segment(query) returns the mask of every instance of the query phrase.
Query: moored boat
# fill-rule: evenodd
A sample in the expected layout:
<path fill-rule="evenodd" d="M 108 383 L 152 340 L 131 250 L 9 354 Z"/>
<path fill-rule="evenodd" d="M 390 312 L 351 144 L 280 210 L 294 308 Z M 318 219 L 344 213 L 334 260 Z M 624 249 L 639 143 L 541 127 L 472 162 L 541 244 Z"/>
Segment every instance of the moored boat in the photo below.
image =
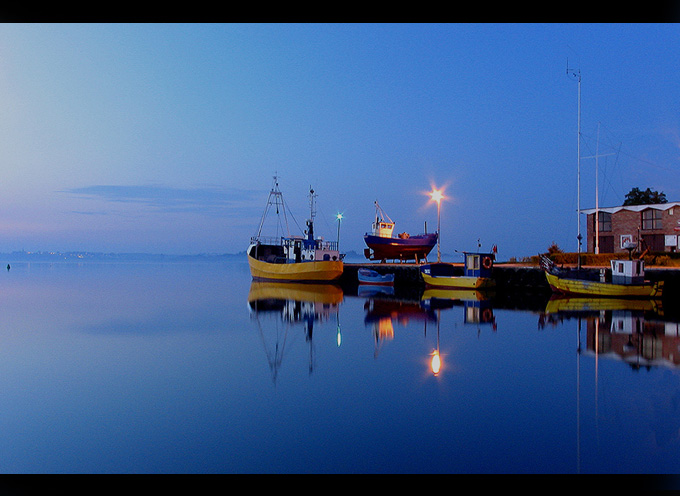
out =
<path fill-rule="evenodd" d="M 582 270 L 566 269 L 558 268 L 552 260 L 542 254 L 540 258 L 541 267 L 545 272 L 548 284 L 555 293 L 570 295 L 582 295 L 602 297 L 633 298 L 661 298 L 663 294 L 663 281 L 649 281 L 644 279 L 645 264 L 643 259 L 623 260 L 610 260 L 610 271 L 608 275 L 604 270 L 594 276 Z"/>
<path fill-rule="evenodd" d="M 430 233 L 411 235 L 405 232 L 393 237 L 393 232 L 395 224 L 375 201 L 376 215 L 375 220 L 372 225 L 372 232 L 364 235 L 365 244 L 369 247 L 364 250 L 365 257 L 370 260 L 413 260 L 417 262 L 425 260 L 437 242 L 437 233 Z"/>
<path fill-rule="evenodd" d="M 261 233 L 264 221 L 270 207 L 274 206 L 278 214 L 285 213 L 286 207 L 275 176 L 273 188 L 270 192 L 263 217 L 256 235 L 252 237 L 247 253 L 251 276 L 256 280 L 310 282 L 333 281 L 339 278 L 343 272 L 343 260 L 344 256 L 340 254 L 337 242 L 325 241 L 321 238 L 314 238 L 315 197 L 314 192 L 310 187 L 310 199 L 311 215 L 307 222 L 306 236 L 290 236 L 286 225 L 287 236 L 263 237 Z"/>
<path fill-rule="evenodd" d="M 442 287 L 468 289 L 485 289 L 495 287 L 495 281 L 492 277 L 493 262 L 495 257 L 493 253 L 464 253 L 465 260 L 463 272 L 464 273 L 460 274 L 460 268 L 456 264 L 441 262 L 422 265 L 420 269 L 421 275 L 427 287 Z"/>
<path fill-rule="evenodd" d="M 360 284 L 373 285 L 394 285 L 394 274 L 381 274 L 371 269 L 365 268 L 360 268 L 357 272 L 358 280 Z"/>

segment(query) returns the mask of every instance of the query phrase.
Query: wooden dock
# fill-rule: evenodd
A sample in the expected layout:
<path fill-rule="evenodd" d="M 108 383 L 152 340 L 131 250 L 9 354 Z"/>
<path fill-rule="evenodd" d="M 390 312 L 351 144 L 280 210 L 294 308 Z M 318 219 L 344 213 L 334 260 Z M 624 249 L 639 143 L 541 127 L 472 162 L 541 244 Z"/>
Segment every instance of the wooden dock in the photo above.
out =
<path fill-rule="evenodd" d="M 496 263 L 493 268 L 492 276 L 496 281 L 496 293 L 524 293 L 530 295 L 550 295 L 552 291 L 548 285 L 543 270 L 539 267 L 534 265 L 511 263 Z M 361 268 L 369 268 L 381 274 L 391 273 L 395 275 L 395 288 L 400 286 L 415 289 L 421 289 L 425 286 L 420 274 L 420 265 L 413 263 L 367 263 L 345 263 L 343 274 L 340 281 L 343 285 L 358 285 L 357 271 Z M 653 267 L 646 270 L 647 278 L 651 280 L 665 280 L 664 299 L 680 296 L 680 270 L 671 268 Z M 464 269 L 462 263 L 458 264 L 454 263 L 462 276 Z M 589 269 L 594 271 L 599 269 Z"/>

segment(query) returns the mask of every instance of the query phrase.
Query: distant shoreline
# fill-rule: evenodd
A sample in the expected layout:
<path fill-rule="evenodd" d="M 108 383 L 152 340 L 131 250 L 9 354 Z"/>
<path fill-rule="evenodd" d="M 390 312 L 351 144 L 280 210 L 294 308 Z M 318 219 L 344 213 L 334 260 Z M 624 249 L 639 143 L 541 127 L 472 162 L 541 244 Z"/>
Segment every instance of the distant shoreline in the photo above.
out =
<path fill-rule="evenodd" d="M 13 263 L 24 262 L 84 262 L 88 261 L 95 262 L 173 262 L 208 261 L 212 262 L 237 260 L 241 258 L 245 259 L 245 252 L 233 254 L 200 254 L 186 255 L 142 253 L 114 253 L 92 252 L 72 252 L 40 251 L 36 252 L 16 251 L 8 253 L 0 253 L 0 263 L 5 262 Z"/>
<path fill-rule="evenodd" d="M 55 251 L 23 251 L 0 252 L 0 264 L 7 263 L 32 262 L 134 262 L 203 262 L 246 261 L 246 255 L 245 251 L 233 253 L 170 254 L 134 252 L 124 252 L 120 253 L 110 252 L 98 252 L 76 251 L 63 252 Z M 363 254 L 351 250 L 346 253 L 345 260 L 349 262 L 368 262 Z M 456 257 L 448 257 L 447 260 Z"/>

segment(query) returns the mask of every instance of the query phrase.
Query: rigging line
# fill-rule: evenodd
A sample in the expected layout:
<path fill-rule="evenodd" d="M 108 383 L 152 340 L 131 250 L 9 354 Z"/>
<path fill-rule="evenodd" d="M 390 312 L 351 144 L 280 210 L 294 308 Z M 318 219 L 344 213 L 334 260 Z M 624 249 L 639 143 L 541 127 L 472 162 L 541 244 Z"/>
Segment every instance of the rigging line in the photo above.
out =
<path fill-rule="evenodd" d="M 624 151 L 621 151 L 622 145 L 621 147 L 622 143 L 618 139 L 615 141 L 619 142 L 619 152 L 626 156 L 630 158 L 658 168 L 664 170 L 672 172 L 678 172 L 678 170 L 671 168 L 662 166 L 649 160 L 638 157 Z M 605 126 L 605 130 L 609 132 L 613 136 L 615 135 Z"/>
<path fill-rule="evenodd" d="M 608 158 L 604 155 L 604 166 L 600 171 L 600 175 L 606 183 L 602 185 L 600 192 L 604 201 L 608 188 L 607 190 L 607 184 L 616 196 L 621 196 L 610 179 L 619 164 L 620 152 L 622 146 L 622 142 L 616 138 L 614 134 L 605 126 L 600 126 L 604 128 L 604 136 L 599 135 L 598 146 L 602 147 L 604 141 L 604 148 L 614 151 L 608 155 L 615 154 L 615 161 L 613 167 L 610 169 L 608 168 L 609 164 Z"/>
<path fill-rule="evenodd" d="M 294 216 L 287 204 L 286 207 L 293 221 L 297 227 L 300 231 L 301 232 L 303 232 L 302 228 L 300 226 Z"/>
<path fill-rule="evenodd" d="M 605 174 L 604 179 L 609 185 L 615 196 L 622 197 L 621 192 L 617 191 L 612 182 L 611 182 L 606 170 L 607 161 L 605 158 Z M 616 152 L 616 157 L 615 162 L 612 168 L 612 176 L 613 174 L 613 170 L 617 169 L 620 154 L 620 150 L 622 143 L 619 143 L 619 146 Z M 603 190 L 603 193 L 606 193 L 606 190 Z"/>
<path fill-rule="evenodd" d="M 604 171 L 603 176 L 603 178 L 606 183 L 607 184 L 603 185 L 602 192 L 602 197 L 603 201 L 605 201 L 605 197 L 608 190 L 608 189 L 612 191 L 615 196 L 620 197 L 621 195 L 620 193 L 610 179 L 611 178 L 607 175 L 606 171 Z M 609 185 L 609 188 L 605 187 Z M 606 163 L 606 158 L 605 161 Z"/>
<path fill-rule="evenodd" d="M 678 170 L 662 166 L 650 161 L 649 160 L 634 156 L 631 154 L 624 152 L 620 152 L 630 158 L 655 167 L 659 169 L 668 171 L 673 172 L 678 172 Z"/>
<path fill-rule="evenodd" d="M 324 222 L 325 226 L 328 230 L 327 232 L 332 232 L 331 229 L 332 229 L 328 221 L 327 213 L 324 209 L 324 207 L 322 203 L 321 209 L 318 208 L 318 200 L 317 202 L 317 210 L 322 210 L 321 211 L 321 216 Z"/>

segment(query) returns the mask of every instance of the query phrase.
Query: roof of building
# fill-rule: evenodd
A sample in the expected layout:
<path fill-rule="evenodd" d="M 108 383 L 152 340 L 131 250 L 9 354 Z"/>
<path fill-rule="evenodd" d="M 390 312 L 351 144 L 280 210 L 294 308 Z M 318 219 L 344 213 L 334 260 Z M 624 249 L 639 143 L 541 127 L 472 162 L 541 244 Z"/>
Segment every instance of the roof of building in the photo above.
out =
<path fill-rule="evenodd" d="M 648 209 L 667 210 L 676 207 L 680 207 L 680 202 L 666 202 L 668 203 L 640 205 L 630 205 L 611 207 L 601 207 L 597 209 L 593 208 L 589 209 L 581 209 L 581 213 L 587 214 L 587 215 L 595 213 L 596 211 L 611 213 L 615 213 L 624 210 L 638 212 Z"/>

